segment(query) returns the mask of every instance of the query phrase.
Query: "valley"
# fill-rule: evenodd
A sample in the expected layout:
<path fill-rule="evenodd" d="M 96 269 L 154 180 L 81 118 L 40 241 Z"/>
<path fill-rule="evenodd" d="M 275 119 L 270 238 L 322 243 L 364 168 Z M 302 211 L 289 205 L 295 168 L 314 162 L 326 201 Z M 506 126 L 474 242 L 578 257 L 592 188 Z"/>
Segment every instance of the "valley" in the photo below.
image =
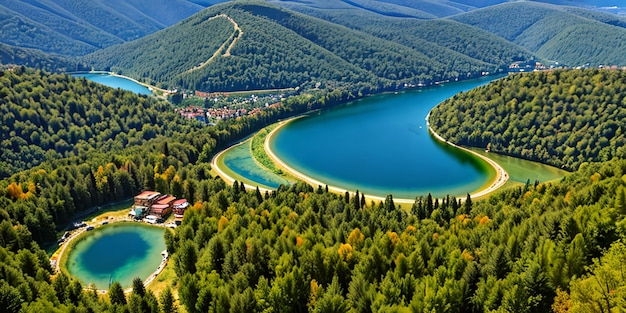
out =
<path fill-rule="evenodd" d="M 96 0 L 85 3 L 66 0 L 7 0 L 0 7 L 0 312 L 345 312 L 623 312 L 626 280 L 620 271 L 626 264 L 626 139 L 621 121 L 626 119 L 626 56 L 619 47 L 626 45 L 626 20 L 609 0 L 537 1 L 474 0 L 309 0 L 305 1 L 213 0 Z M 110 224 L 92 216 L 116 203 L 119 215 L 128 216 L 127 203 L 141 193 L 149 208 L 166 216 L 172 199 L 186 199 L 186 211 L 176 213 L 177 228 L 151 233 L 133 223 Z M 55 251 L 72 226 L 88 221 L 92 227 L 76 245 L 67 246 L 68 266 L 59 266 Z M 78 78 L 68 74 L 99 69 L 111 74 Z M 154 194 L 164 194 L 163 203 L 148 203 Z M 136 84 L 153 87 L 127 91 Z"/>

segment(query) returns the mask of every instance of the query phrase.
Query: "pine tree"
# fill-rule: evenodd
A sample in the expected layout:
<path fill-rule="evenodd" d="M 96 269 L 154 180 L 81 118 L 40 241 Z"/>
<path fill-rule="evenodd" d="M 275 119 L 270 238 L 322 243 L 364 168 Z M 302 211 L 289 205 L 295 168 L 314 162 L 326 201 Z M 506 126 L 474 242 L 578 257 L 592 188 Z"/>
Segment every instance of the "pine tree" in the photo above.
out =
<path fill-rule="evenodd" d="M 124 294 L 124 290 L 119 282 L 115 281 L 116 282 L 113 282 L 109 288 L 109 292 L 108 292 L 110 300 L 112 304 L 120 304 L 125 305 L 126 303 L 126 298 Z"/>
<path fill-rule="evenodd" d="M 141 297 L 145 296 L 146 290 L 142 279 L 138 277 L 137 277 L 133 279 L 132 283 L 132 287 L 133 293 L 138 295 Z"/>

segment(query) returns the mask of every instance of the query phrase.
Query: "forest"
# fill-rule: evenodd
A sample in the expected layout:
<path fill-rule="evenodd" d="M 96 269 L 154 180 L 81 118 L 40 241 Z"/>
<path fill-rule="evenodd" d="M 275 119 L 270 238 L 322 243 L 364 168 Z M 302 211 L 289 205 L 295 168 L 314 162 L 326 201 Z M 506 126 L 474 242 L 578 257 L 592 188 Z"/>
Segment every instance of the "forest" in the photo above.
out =
<path fill-rule="evenodd" d="M 483 72 L 493 72 L 505 68 L 516 58 L 531 57 L 529 52 L 476 28 L 469 28 L 457 22 L 444 23 L 421 21 L 395 22 L 390 30 L 383 30 L 386 20 L 373 23 L 367 30 L 350 28 L 258 1 L 239 1 L 213 6 L 172 27 L 133 42 L 95 52 L 80 59 L 83 63 L 98 68 L 106 68 L 165 87 L 207 91 L 227 91 L 284 88 L 307 88 L 319 82 L 326 88 L 366 83 L 369 89 L 378 92 L 400 88 L 406 83 L 428 85 L 440 80 L 477 77 Z M 229 54 L 217 48 L 230 36 L 242 36 L 237 40 Z M 438 32 L 447 34 L 436 41 L 427 41 L 422 31 Z M 221 19 L 212 19 L 222 14 L 229 16 L 240 28 L 241 34 Z M 445 44 L 456 32 L 455 38 L 466 38 L 456 44 Z M 215 54 L 212 60 L 197 70 L 188 71 L 208 59 Z"/>
<path fill-rule="evenodd" d="M 514 75 L 498 80 L 487 86 L 454 96 L 433 109 L 430 116 L 430 122 L 435 132 L 454 143 L 486 149 L 496 152 L 545 163 L 570 170 L 578 169 L 584 162 L 607 161 L 616 156 L 626 157 L 626 140 L 623 122 L 626 118 L 626 72 L 618 70 L 588 69 L 584 70 L 556 70 Z"/>
<path fill-rule="evenodd" d="M 25 1 L 8 0 L 0 3 L 0 42 L 18 47 L 38 49 L 43 52 L 68 56 L 80 56 L 113 45 L 137 39 L 176 23 L 202 9 L 202 7 L 186 0 L 154 0 L 147 3 L 140 1 L 108 1 L 98 0 L 83 2 L 78 5 L 72 1 L 41 0 Z M 22 65 L 27 65 L 23 63 L 16 63 Z"/>
<path fill-rule="evenodd" d="M 18 96 L 14 89 L 28 90 L 27 85 L 51 89 L 67 81 L 65 93 L 77 97 L 103 98 L 115 92 L 120 111 L 148 103 L 145 114 L 164 124 L 154 129 L 154 136 L 138 139 L 134 145 L 118 144 L 116 138 L 134 131 L 120 124 L 121 132 L 107 146 L 86 150 L 84 154 L 44 160 L 37 166 L 19 171 L 0 181 L 0 306 L 10 312 L 173 312 L 176 307 L 187 312 L 598 312 L 624 308 L 625 278 L 617 272 L 625 265 L 626 207 L 626 157 L 618 154 L 606 161 L 589 160 L 559 182 L 532 184 L 503 190 L 484 200 L 418 197 L 412 207 L 395 206 L 392 194 L 381 202 L 370 201 L 357 192 L 342 194 L 329 193 L 326 188 L 299 183 L 266 193 L 244 188 L 237 182 L 230 186 L 211 174 L 208 160 L 217 149 L 277 117 L 345 100 L 348 94 L 337 94 L 324 97 L 298 96 L 262 116 L 234 119 L 214 127 L 202 127 L 191 121 L 170 119 L 172 106 L 65 76 L 24 68 L 3 71 L 1 78 L 16 83 L 2 89 Z M 142 189 L 151 189 L 185 198 L 194 203 L 175 232 L 166 232 L 165 240 L 176 275 L 168 289 L 158 295 L 136 283 L 131 294 L 120 293 L 121 285 L 113 283 L 106 297 L 84 290 L 80 282 L 64 273 L 53 275 L 47 255 L 42 249 L 77 214 L 94 206 L 131 197 Z M 584 80 L 581 88 L 596 87 L 586 80 L 605 71 L 557 72 Z M 51 115 L 41 115 L 44 120 L 70 110 L 70 100 Z M 34 96 L 45 103 L 52 91 Z M 99 101 L 83 102 L 86 112 Z M 554 87 L 567 81 L 553 80 Z M 566 85 L 562 89 L 577 91 Z"/>
<path fill-rule="evenodd" d="M 557 6 L 529 1 L 522 2 L 511 2 L 461 14 L 451 17 L 453 20 L 482 29 L 499 36 L 531 51 L 538 59 L 555 61 L 570 67 L 580 66 L 588 63 L 593 66 L 606 65 L 621 65 L 625 63 L 624 55 L 614 48 L 626 45 L 626 20 L 614 14 L 604 13 L 585 10 L 564 6 Z"/>

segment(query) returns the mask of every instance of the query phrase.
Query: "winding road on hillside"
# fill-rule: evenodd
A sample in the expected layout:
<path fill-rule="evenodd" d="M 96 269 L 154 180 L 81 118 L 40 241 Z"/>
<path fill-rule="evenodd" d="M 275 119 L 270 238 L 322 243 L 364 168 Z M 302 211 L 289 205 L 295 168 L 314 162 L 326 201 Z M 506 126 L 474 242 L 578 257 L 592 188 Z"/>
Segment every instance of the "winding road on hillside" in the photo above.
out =
<path fill-rule="evenodd" d="M 186 73 L 190 73 L 200 69 L 204 67 L 210 63 L 216 58 L 221 55 L 227 57 L 231 55 L 231 51 L 234 46 L 239 39 L 243 36 L 243 32 L 237 23 L 230 17 L 225 14 L 221 14 L 212 17 L 207 20 L 212 20 L 218 18 L 224 18 L 228 20 L 232 24 L 234 28 L 233 32 L 229 38 L 221 45 L 209 59 L 199 65 L 188 70 Z M 222 50 L 224 52 L 222 55 Z"/>

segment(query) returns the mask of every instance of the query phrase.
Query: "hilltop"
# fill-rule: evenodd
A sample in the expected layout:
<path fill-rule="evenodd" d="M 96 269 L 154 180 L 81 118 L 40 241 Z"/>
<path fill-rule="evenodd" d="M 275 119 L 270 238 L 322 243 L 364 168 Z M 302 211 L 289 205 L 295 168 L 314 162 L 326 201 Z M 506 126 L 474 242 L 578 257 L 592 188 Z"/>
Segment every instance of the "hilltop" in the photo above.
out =
<path fill-rule="evenodd" d="M 47 52 L 70 56 L 83 55 L 113 45 L 133 40 L 167 27 L 201 10 L 202 6 L 186 0 L 162 0 L 154 1 L 132 0 L 128 1 L 116 0 L 107 0 L 81 1 L 79 6 L 74 1 L 66 0 L 40 0 L 26 1 L 8 0 L 0 3 L 0 42 L 18 47 L 38 49 Z"/>
<path fill-rule="evenodd" d="M 591 11 L 568 7 L 557 6 L 548 4 L 524 1 L 501 4 L 450 17 L 450 19 L 488 31 L 525 48 L 536 54 L 539 59 L 554 61 L 570 66 L 577 66 L 587 64 L 592 66 L 605 65 L 626 65 L 626 57 L 618 47 L 626 46 L 626 19 L 612 14 Z"/>
<path fill-rule="evenodd" d="M 440 80 L 475 77 L 484 72 L 494 72 L 507 66 L 517 57 L 531 55 L 517 46 L 504 43 L 502 39 L 477 29 L 466 32 L 465 43 L 472 47 L 494 47 L 486 50 L 487 57 L 461 47 L 435 41 L 427 41 L 414 33 L 418 25 L 401 32 L 398 38 L 370 30 L 365 32 L 257 1 L 237 1 L 211 7 L 174 26 L 136 41 L 96 52 L 85 57 L 83 61 L 98 68 L 106 68 L 166 86 L 207 91 L 224 91 L 311 86 L 319 82 L 324 86 L 339 86 L 344 84 L 365 83 L 370 91 L 380 91 L 405 84 L 432 83 Z M 461 29 L 462 24 L 450 22 L 441 27 L 447 35 Z M 398 34 L 405 25 L 398 23 L 390 30 Z M 385 24 L 378 23 L 379 29 Z"/>

